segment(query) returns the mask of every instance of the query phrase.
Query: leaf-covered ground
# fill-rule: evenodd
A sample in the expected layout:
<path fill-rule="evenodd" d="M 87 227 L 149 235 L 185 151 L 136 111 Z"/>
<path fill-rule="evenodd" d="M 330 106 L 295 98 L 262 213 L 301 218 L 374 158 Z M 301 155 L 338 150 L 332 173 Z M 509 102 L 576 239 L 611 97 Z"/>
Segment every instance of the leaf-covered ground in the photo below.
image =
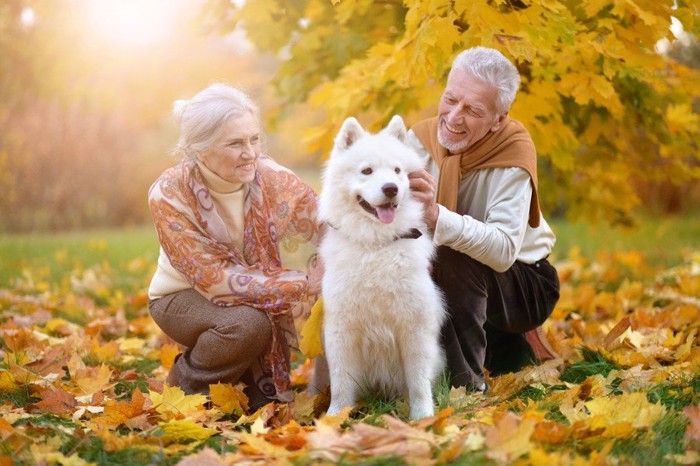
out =
<path fill-rule="evenodd" d="M 689 256 L 684 264 L 663 271 L 649 267 L 641 253 L 600 254 L 595 260 L 586 260 L 572 251 L 567 259 L 556 264 L 562 279 L 562 298 L 547 326 L 548 338 L 563 358 L 492 379 L 486 396 L 438 386 L 435 393 L 436 417 L 409 423 L 405 400 L 372 400 L 332 418 L 323 416 L 327 395 L 311 396 L 303 390 L 312 370 L 310 362 L 297 355 L 294 382 L 298 390 L 293 404 L 269 404 L 255 413 L 245 413 L 247 402 L 239 386 L 213 385 L 211 398 L 188 396 L 162 382 L 179 349 L 166 339 L 149 317 L 145 290 L 154 265 L 145 259 L 135 259 L 119 270 L 106 263 L 86 269 L 78 265 L 59 282 L 48 282 L 49 266 L 25 270 L 9 289 L 0 289 L 0 464 L 132 464 L 218 465 L 223 464 L 523 464 L 546 465 L 632 464 L 697 464 L 700 460 L 700 349 L 697 336 L 700 325 L 700 254 Z M 68 261 L 58 253 L 54 261 Z"/>

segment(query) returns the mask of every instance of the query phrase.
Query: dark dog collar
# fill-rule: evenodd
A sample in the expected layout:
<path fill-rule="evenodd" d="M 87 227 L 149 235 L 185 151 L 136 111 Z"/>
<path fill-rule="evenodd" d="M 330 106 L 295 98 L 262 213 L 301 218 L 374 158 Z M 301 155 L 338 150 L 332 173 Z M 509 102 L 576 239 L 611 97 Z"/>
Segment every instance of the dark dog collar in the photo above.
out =
<path fill-rule="evenodd" d="M 422 232 L 418 229 L 416 228 L 412 228 L 412 229 L 405 233 L 401 235 L 395 237 L 394 240 L 407 239 L 416 239 L 421 237 L 422 236 Z M 326 222 L 327 225 L 332 228 L 336 230 L 338 229 L 337 227 L 333 225 L 329 222 Z"/>
<path fill-rule="evenodd" d="M 404 239 L 416 239 L 422 237 L 422 233 L 419 229 L 415 228 L 414 228 L 405 233 L 402 235 L 395 237 L 395 240 Z"/>

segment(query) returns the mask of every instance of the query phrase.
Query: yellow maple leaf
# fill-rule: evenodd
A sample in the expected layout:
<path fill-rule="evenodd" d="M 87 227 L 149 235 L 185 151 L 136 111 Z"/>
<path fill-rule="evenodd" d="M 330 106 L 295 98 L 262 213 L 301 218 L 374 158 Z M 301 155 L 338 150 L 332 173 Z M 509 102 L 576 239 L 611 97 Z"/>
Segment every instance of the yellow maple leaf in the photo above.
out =
<path fill-rule="evenodd" d="M 324 310 L 322 297 L 319 298 L 312 308 L 309 316 L 301 331 L 301 339 L 299 347 L 303 354 L 309 358 L 313 358 L 319 355 L 323 354 L 321 339 L 323 316 Z"/>
<path fill-rule="evenodd" d="M 119 353 L 119 346 L 116 342 L 112 341 L 106 342 L 100 342 L 97 338 L 93 337 L 91 343 L 89 352 L 90 356 L 95 358 L 99 361 L 107 361 L 118 358 Z"/>
<path fill-rule="evenodd" d="M 219 407 L 221 411 L 228 414 L 241 415 L 248 410 L 248 398 L 243 391 L 245 384 L 241 383 L 235 385 L 218 383 L 210 385 L 210 397 L 212 402 Z"/>
<path fill-rule="evenodd" d="M 116 340 L 119 345 L 119 349 L 123 352 L 132 354 L 137 353 L 143 348 L 146 342 L 140 338 L 123 338 L 123 337 Z"/>
<path fill-rule="evenodd" d="M 310 423 L 314 418 L 314 400 L 317 395 L 313 394 L 308 391 L 303 391 L 294 395 L 294 418 L 301 423 Z"/>
<path fill-rule="evenodd" d="M 167 418 L 173 417 L 174 418 L 194 414 L 201 410 L 203 404 L 207 402 L 207 397 L 201 394 L 187 395 L 178 387 L 174 387 L 164 386 L 162 395 L 153 391 L 149 391 L 149 397 L 153 403 L 155 408 L 158 413 Z"/>
<path fill-rule="evenodd" d="M 163 431 L 163 439 L 166 443 L 177 442 L 183 442 L 192 441 L 201 442 L 218 433 L 217 429 L 207 428 L 200 424 L 196 423 L 190 419 L 181 419 L 177 420 L 172 420 L 158 424 Z"/>
<path fill-rule="evenodd" d="M 73 377 L 76 384 L 82 391 L 86 395 L 91 395 L 102 390 L 109 388 L 109 382 L 113 371 L 106 365 L 102 364 L 97 368 L 92 367 L 81 370 Z"/>
<path fill-rule="evenodd" d="M 663 405 L 650 403 L 644 393 L 638 392 L 624 394 L 614 397 L 599 397 L 586 402 L 585 406 L 591 415 L 591 423 L 592 427 L 610 427 L 616 424 L 626 423 L 635 429 L 648 428 L 658 421 L 665 413 L 666 409 Z"/>
<path fill-rule="evenodd" d="M 510 461 L 516 459 L 532 450 L 534 445 L 531 441 L 531 437 L 535 429 L 536 421 L 532 419 L 522 419 L 510 412 L 506 412 L 497 423 L 495 427 L 491 427 L 487 430 L 486 437 L 486 444 L 489 449 L 487 456 L 498 461 Z"/>

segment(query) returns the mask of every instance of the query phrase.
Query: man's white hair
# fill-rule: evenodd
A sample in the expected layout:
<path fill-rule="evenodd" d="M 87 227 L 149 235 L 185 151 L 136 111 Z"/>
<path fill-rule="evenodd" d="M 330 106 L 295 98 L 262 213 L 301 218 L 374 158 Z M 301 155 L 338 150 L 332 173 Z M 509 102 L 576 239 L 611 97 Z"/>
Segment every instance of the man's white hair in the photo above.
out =
<path fill-rule="evenodd" d="M 464 50 L 454 60 L 448 79 L 456 69 L 463 70 L 480 80 L 495 86 L 498 91 L 498 98 L 496 104 L 498 114 L 509 110 L 514 100 L 520 84 L 520 75 L 513 63 L 505 57 L 502 53 L 495 49 L 478 46 Z"/>
<path fill-rule="evenodd" d="M 218 138 L 229 119 L 236 118 L 248 113 L 258 119 L 259 110 L 257 106 L 245 92 L 226 84 L 216 83 L 209 86 L 188 100 L 178 100 L 174 102 L 172 113 L 175 121 L 179 128 L 179 137 L 173 152 L 192 158 L 199 153 L 207 151 Z"/>

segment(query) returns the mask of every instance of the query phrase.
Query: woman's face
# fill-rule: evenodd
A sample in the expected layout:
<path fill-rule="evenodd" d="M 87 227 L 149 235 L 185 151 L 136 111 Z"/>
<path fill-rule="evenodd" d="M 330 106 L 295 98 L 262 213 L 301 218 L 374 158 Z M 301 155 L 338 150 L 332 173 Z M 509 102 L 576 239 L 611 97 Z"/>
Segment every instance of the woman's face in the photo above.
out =
<path fill-rule="evenodd" d="M 261 149 L 261 140 L 259 124 L 255 116 L 249 113 L 245 113 L 241 116 L 229 119 L 225 125 L 221 135 L 207 150 L 198 155 L 198 159 L 210 170 L 222 178 L 234 184 L 253 182 L 257 166 L 257 162 Z"/>

